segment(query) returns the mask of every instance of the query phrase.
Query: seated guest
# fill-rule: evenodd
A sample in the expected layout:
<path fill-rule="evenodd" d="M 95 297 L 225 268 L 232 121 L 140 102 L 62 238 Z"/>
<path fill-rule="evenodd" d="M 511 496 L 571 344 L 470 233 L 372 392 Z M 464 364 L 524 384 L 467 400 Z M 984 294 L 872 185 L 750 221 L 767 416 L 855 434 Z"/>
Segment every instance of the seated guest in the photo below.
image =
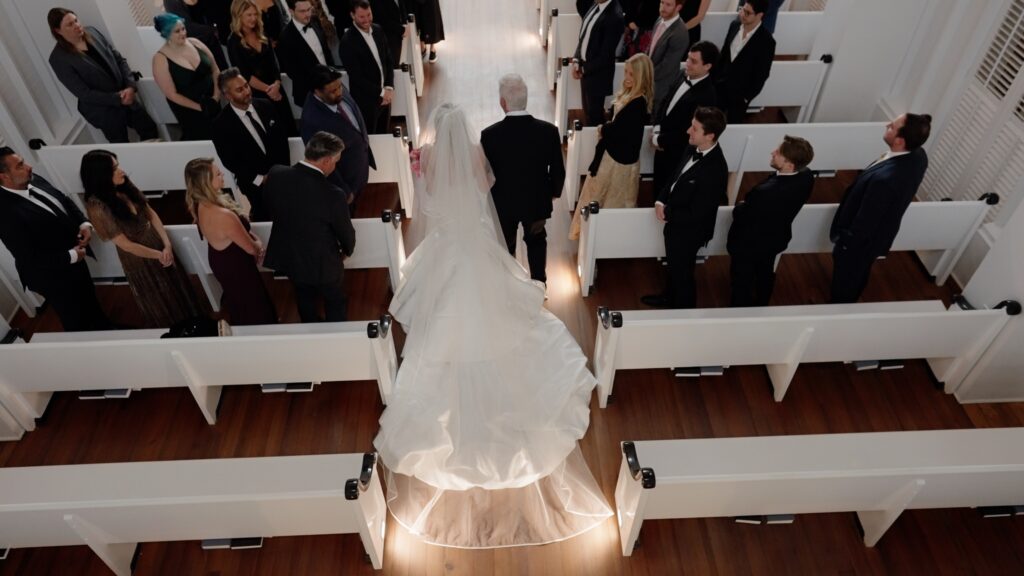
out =
<path fill-rule="evenodd" d="M 340 137 L 345 144 L 345 153 L 330 178 L 331 182 L 346 193 L 349 204 L 353 204 L 367 183 L 370 167 L 377 168 L 369 143 L 367 129 L 357 104 L 341 82 L 341 73 L 321 65 L 312 72 L 311 82 L 314 92 L 308 96 L 302 113 L 300 131 L 303 141 L 308 143 L 316 132 L 325 131 Z"/>
<path fill-rule="evenodd" d="M 12 255 L 22 286 L 42 295 L 55 311 L 65 331 L 105 330 L 111 327 L 98 302 L 93 282 L 85 261 L 91 236 L 92 227 L 75 203 L 41 177 L 33 174 L 33 168 L 10 148 L 3 145 L 0 149 L 0 239 Z"/>
<path fill-rule="evenodd" d="M 691 46 L 701 40 L 701 25 L 710 6 L 710 0 L 685 0 L 684 6 L 680 15 L 684 22 L 688 30 Z"/>
<path fill-rule="evenodd" d="M 276 114 L 277 110 L 270 102 L 253 98 L 248 84 L 236 68 L 230 68 L 221 73 L 218 79 L 220 89 L 229 103 L 213 123 L 213 141 L 217 154 L 224 164 L 234 175 L 239 188 L 250 202 L 250 218 L 254 221 L 264 221 L 269 219 L 263 203 L 261 186 L 271 166 L 291 164 L 286 127 L 287 121 L 282 122 Z"/>
<path fill-rule="evenodd" d="M 696 110 L 688 132 L 690 145 L 671 183 L 659 191 L 654 212 L 658 220 L 665 223 L 664 236 L 669 280 L 667 290 L 661 294 L 643 296 L 642 302 L 651 307 L 696 308 L 695 262 L 698 251 L 713 237 L 718 206 L 727 200 L 728 165 L 718 141 L 726 126 L 726 116 L 717 108 L 703 107 Z"/>
<path fill-rule="evenodd" d="M 761 23 L 769 0 L 750 0 L 739 9 L 739 18 L 730 24 L 714 74 L 720 109 L 726 111 L 729 124 L 744 123 L 749 104 L 761 91 L 770 73 L 776 44 L 769 30 Z"/>
<path fill-rule="evenodd" d="M 751 189 L 733 210 L 733 221 L 729 231 L 727 248 L 730 255 L 731 289 L 731 306 L 767 306 L 770 301 L 775 279 L 774 265 L 777 256 L 786 249 L 792 236 L 792 223 L 812 192 L 815 176 L 806 166 L 813 160 L 813 147 L 805 139 L 786 135 L 777 149 L 772 152 L 770 165 L 777 172 Z"/>
<path fill-rule="evenodd" d="M 612 105 L 612 119 L 599 127 L 599 139 L 594 158 L 590 166 L 590 174 L 585 180 L 570 228 L 569 237 L 573 241 L 579 238 L 581 222 L 581 208 L 596 200 L 602 208 L 631 208 L 636 206 L 640 174 L 640 152 L 643 142 L 644 127 L 649 121 L 653 90 L 652 80 L 653 72 L 651 61 L 647 55 L 640 53 L 626 60 L 622 85 Z"/>
<path fill-rule="evenodd" d="M 293 285 L 300 317 L 303 322 L 318 322 L 321 318 L 316 305 L 317 297 L 323 298 L 326 321 L 343 321 L 347 319 L 347 299 L 343 285 L 344 258 L 352 254 L 355 244 L 355 232 L 346 206 L 344 193 L 326 178 L 333 172 L 345 148 L 343 141 L 332 133 L 318 132 L 309 139 L 305 151 L 305 159 L 290 167 L 276 166 L 271 171 L 265 193 L 267 204 L 273 223 L 265 260 L 266 266 L 289 277 Z"/>
<path fill-rule="evenodd" d="M 169 327 L 177 323 L 199 315 L 203 310 L 195 295 L 188 277 L 173 253 L 171 243 L 160 219 L 141 192 L 133 185 L 119 165 L 116 155 L 104 150 L 92 150 L 83 157 L 80 170 L 80 175 L 85 193 L 86 210 L 100 238 L 114 242 L 131 291 L 148 327 Z"/>
<path fill-rule="evenodd" d="M 668 184 L 683 158 L 684 151 L 688 145 L 687 132 L 695 110 L 699 107 L 715 106 L 717 99 L 714 84 L 709 75 L 719 55 L 717 47 L 710 42 L 702 41 L 691 46 L 683 71 L 679 73 L 655 114 L 652 135 L 652 143 L 655 147 L 654 164 L 654 190 L 659 191 Z"/>
<path fill-rule="evenodd" d="M 157 129 L 138 97 L 136 82 L 125 59 L 97 29 L 90 27 L 84 29 L 74 12 L 64 8 L 53 8 L 48 13 L 47 18 L 51 33 L 58 42 L 49 55 L 49 62 L 57 78 L 77 99 L 77 109 L 91 125 L 101 130 L 109 143 L 129 142 L 128 127 L 134 128 L 142 141 L 157 138 Z"/>
<path fill-rule="evenodd" d="M 596 126 L 604 122 L 604 108 L 605 98 L 613 92 L 616 53 L 619 42 L 622 38 L 623 22 L 623 15 L 616 0 L 599 0 L 585 12 L 579 12 L 583 19 L 576 49 L 573 58 L 572 74 L 575 80 L 580 80 L 582 102 L 586 126 Z"/>
<path fill-rule="evenodd" d="M 282 70 L 287 73 L 292 83 L 292 96 L 294 104 L 302 108 L 311 89 L 311 78 L 314 68 L 319 65 L 334 66 L 335 62 L 321 26 L 314 16 L 314 9 L 310 0 L 286 0 L 292 16 L 290 24 L 285 26 L 277 47 L 277 54 Z"/>
<path fill-rule="evenodd" d="M 208 259 L 210 267 L 223 289 L 221 304 L 231 324 L 238 325 L 272 324 L 277 322 L 276 313 L 258 269 L 264 255 L 262 243 L 250 230 L 249 222 L 235 202 L 221 192 L 224 185 L 223 174 L 210 158 L 199 158 L 190 161 L 185 168 L 186 204 L 208 246 Z"/>
<path fill-rule="evenodd" d="M 264 35 L 263 25 L 257 0 L 235 0 L 232 5 L 231 35 L 227 42 L 228 50 L 231 60 L 251 87 L 256 98 L 273 103 L 277 111 L 276 115 L 288 136 L 298 135 L 290 102 L 282 87 L 281 73 L 275 53 L 267 36 Z"/>
<path fill-rule="evenodd" d="M 182 130 L 181 140 L 210 140 L 210 123 L 220 111 L 219 94 L 215 80 L 219 71 L 209 48 L 200 41 L 187 37 L 183 19 L 173 14 L 160 14 L 154 18 L 155 28 L 166 40 L 165 45 L 153 55 L 153 78 L 164 94 Z"/>
<path fill-rule="evenodd" d="M 647 51 L 651 58 L 654 69 L 654 82 L 655 96 L 652 110 L 658 110 L 661 103 L 666 97 L 674 81 L 680 73 L 680 66 L 686 57 L 690 44 L 687 31 L 679 15 L 683 0 L 661 0 L 658 14 L 660 15 L 655 27 L 651 45 Z"/>
<path fill-rule="evenodd" d="M 344 32 L 340 42 L 339 52 L 344 67 L 348 74 L 350 91 L 360 110 L 368 131 L 376 134 L 389 132 L 389 126 L 391 103 L 394 93 L 394 74 L 395 60 L 389 49 L 386 36 L 380 26 L 373 23 L 373 13 L 368 2 L 364 0 L 354 0 L 351 14 L 353 25 Z"/>

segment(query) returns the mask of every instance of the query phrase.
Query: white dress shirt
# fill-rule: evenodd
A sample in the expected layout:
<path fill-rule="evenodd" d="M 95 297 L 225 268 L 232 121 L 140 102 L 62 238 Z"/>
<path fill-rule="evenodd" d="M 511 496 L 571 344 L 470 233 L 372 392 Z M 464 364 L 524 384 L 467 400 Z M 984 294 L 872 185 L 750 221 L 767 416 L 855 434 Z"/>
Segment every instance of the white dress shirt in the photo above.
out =
<path fill-rule="evenodd" d="M 40 200 L 31 196 L 30 191 L 45 197 L 63 210 L 63 205 L 61 201 L 43 189 L 33 186 L 30 183 L 25 190 L 16 190 L 1 186 L 0 188 L 23 198 L 45 210 L 48 213 L 57 216 L 49 206 Z M 70 263 L 76 263 L 78 260 L 78 252 L 74 249 L 69 249 Z M 85 221 L 78 228 L 82 230 L 92 227 L 91 223 Z M 62 214 L 66 215 L 66 212 Z"/>
<path fill-rule="evenodd" d="M 320 168 L 304 160 L 300 160 L 299 163 L 318 172 L 323 175 L 324 173 Z"/>
<path fill-rule="evenodd" d="M 693 167 L 696 163 L 692 156 L 686 160 L 687 161 L 683 169 L 680 173 L 680 177 L 676 179 L 673 183 L 670 188 L 670 193 L 673 191 L 675 186 L 681 178 L 682 174 L 684 174 Z M 702 157 L 708 154 L 718 146 L 717 142 L 707 149 L 708 150 L 701 151 Z M 656 205 L 660 204 L 664 206 L 664 203 L 657 201 Z"/>
<path fill-rule="evenodd" d="M 303 31 L 304 25 L 301 24 L 293 18 L 292 23 L 298 31 L 315 55 L 320 64 L 325 65 L 327 64 L 323 49 L 320 43 L 319 38 L 316 34 L 310 23 L 310 27 Z"/>
<path fill-rule="evenodd" d="M 730 53 L 731 61 L 734 61 L 737 56 L 745 46 L 749 40 L 760 27 L 761 23 L 758 23 L 749 33 L 745 34 L 743 26 L 741 24 L 731 44 Z"/>
<path fill-rule="evenodd" d="M 672 110 L 686 92 L 699 82 L 703 81 L 704 79 L 708 78 L 709 74 L 708 74 L 696 79 L 690 79 L 690 84 L 683 82 L 680 84 L 666 109 L 666 116 Z M 653 129 L 652 143 L 656 146 L 658 146 L 658 139 L 661 129 L 661 125 L 656 125 Z"/>
<path fill-rule="evenodd" d="M 610 4 L 610 0 L 602 3 L 595 3 L 587 15 L 587 19 L 585 20 L 581 29 L 581 36 L 582 40 L 580 52 L 580 58 L 585 60 L 592 29 L 596 21 Z"/>

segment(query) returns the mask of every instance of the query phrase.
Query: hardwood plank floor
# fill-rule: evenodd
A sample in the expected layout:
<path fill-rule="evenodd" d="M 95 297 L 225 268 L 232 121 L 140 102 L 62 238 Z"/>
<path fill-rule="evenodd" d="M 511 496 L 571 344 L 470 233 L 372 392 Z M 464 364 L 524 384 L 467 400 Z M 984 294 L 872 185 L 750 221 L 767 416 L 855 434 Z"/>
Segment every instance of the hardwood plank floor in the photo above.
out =
<path fill-rule="evenodd" d="M 729 518 L 646 522 L 639 547 L 629 559 L 620 555 L 615 519 L 570 541 L 539 547 L 473 551 L 426 546 L 392 522 L 388 527 L 383 575 L 481 575 L 852 574 L 1024 574 L 1024 523 L 1019 519 L 983 520 L 971 509 L 905 512 L 875 548 L 864 548 L 852 514 L 801 515 L 793 525 L 763 527 L 734 524 Z M 783 403 L 774 403 L 766 371 L 759 367 L 732 368 L 718 378 L 676 379 L 666 370 L 623 371 L 618 375 L 614 402 L 604 411 L 592 402 L 591 427 L 580 445 L 610 503 L 620 462 L 618 442 L 628 440 L 1012 426 L 1024 426 L 1024 404 L 961 405 L 935 388 L 926 363 L 912 360 L 902 372 L 858 372 L 839 363 L 801 366 Z M 373 382 L 325 383 L 311 394 L 262 395 L 255 386 L 225 389 L 217 426 L 207 426 L 187 390 L 145 390 L 124 401 L 83 402 L 68 393 L 56 395 L 41 426 L 18 442 L 0 443 L 0 466 L 25 466 L 100 462 L 310 454 L 370 451 L 382 408 Z M 543 84 L 544 55 L 536 36 L 537 13 L 532 0 L 497 3 L 466 0 L 441 0 L 448 40 L 438 46 L 439 62 L 426 66 L 427 91 L 420 111 L 424 121 L 436 105 L 449 100 L 464 106 L 478 129 L 500 118 L 496 82 L 503 73 L 516 70 L 529 81 L 531 113 L 551 120 L 554 100 Z M 196 542 L 144 543 L 136 572 L 139 576 L 194 574 L 373 574 L 356 535 L 268 539 L 261 550 L 204 552 Z M 575 271 L 575 248 L 567 239 L 568 213 L 558 209 L 549 224 L 549 308 L 564 321 L 588 355 L 593 349 L 596 308 L 640 309 L 639 296 L 659 288 L 663 269 L 651 260 L 603 261 L 593 294 L 581 299 Z M 876 265 L 864 301 L 952 298 L 956 287 L 936 288 L 910 254 L 895 254 Z M 783 257 L 773 303 L 782 305 L 826 302 L 832 260 L 826 255 Z M 0 566 L 0 574 L 108 574 L 105 567 L 86 546 L 13 551 Z M 351 319 L 373 320 L 386 310 L 390 298 L 385 271 L 347 271 Z M 714 257 L 697 271 L 700 306 L 725 307 L 728 297 L 728 261 Z M 102 304 L 115 320 L 131 325 L 139 319 L 126 286 L 101 289 Z M 360 206 L 360 216 L 373 216 L 398 201 L 393 187 L 374 187 Z M 284 322 L 299 321 L 288 282 L 266 279 Z M 852 175 L 818 181 L 813 202 L 835 201 Z M 15 323 L 30 332 L 58 329 L 52 311 L 35 320 L 20 317 Z M 757 175 L 747 175 L 744 189 L 756 183 Z"/>

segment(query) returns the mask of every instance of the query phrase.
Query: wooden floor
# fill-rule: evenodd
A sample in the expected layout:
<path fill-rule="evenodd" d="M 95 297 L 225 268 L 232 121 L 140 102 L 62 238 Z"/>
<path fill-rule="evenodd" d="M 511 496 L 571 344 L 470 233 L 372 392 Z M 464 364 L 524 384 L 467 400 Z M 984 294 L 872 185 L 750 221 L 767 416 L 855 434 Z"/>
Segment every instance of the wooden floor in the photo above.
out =
<path fill-rule="evenodd" d="M 390 522 L 387 534 L 383 575 L 570 574 L 574 575 L 775 574 L 1024 574 L 1024 521 L 1017 519 L 982 520 L 972 509 L 905 512 L 875 548 L 864 548 L 852 514 L 800 515 L 792 525 L 766 527 L 736 524 L 727 519 L 646 522 L 639 547 L 629 559 L 620 555 L 615 519 L 573 540 L 545 546 L 481 551 L 456 550 L 424 545 Z M 839 363 L 801 366 L 783 403 L 773 402 L 768 376 L 762 367 L 731 368 L 721 377 L 676 380 L 667 370 L 623 371 L 618 373 L 614 402 L 603 411 L 592 401 L 591 427 L 582 443 L 583 453 L 611 503 L 622 440 L 1024 426 L 1024 404 L 961 405 L 937 389 L 924 362 L 912 361 L 901 371 L 859 373 Z M 123 401 L 79 401 L 71 394 L 56 394 L 41 426 L 18 442 L 0 443 L 0 466 L 23 466 L 125 461 L 313 454 L 370 451 L 382 408 L 374 382 L 323 384 L 312 394 L 262 395 L 255 386 L 225 388 L 217 426 L 207 426 L 186 389 L 144 390 Z M 517 71 L 529 79 L 531 112 L 547 120 L 553 117 L 553 98 L 543 85 L 544 54 L 537 39 L 534 0 L 500 2 L 441 0 L 448 40 L 438 46 L 439 62 L 427 66 L 428 87 L 421 114 L 425 119 L 436 104 L 448 100 L 465 106 L 478 129 L 500 118 L 496 81 L 504 72 Z M 197 542 L 142 544 L 137 575 L 375 574 L 364 560 L 358 535 L 268 539 L 260 550 L 202 552 Z M 602 261 L 595 289 L 587 300 L 580 298 L 573 245 L 565 239 L 569 214 L 558 210 L 549 223 L 549 308 L 565 322 L 589 356 L 593 349 L 596 308 L 640 309 L 640 295 L 659 289 L 663 271 L 654 260 Z M 940 298 L 948 303 L 956 288 L 935 288 L 912 255 L 896 254 L 877 265 L 864 301 Z M 107 575 L 103 562 L 83 547 L 15 550 L 0 565 L 0 575 Z M 823 303 L 827 298 L 832 261 L 826 256 L 785 256 L 780 266 L 774 304 Z M 347 271 L 351 319 L 373 320 L 386 310 L 390 298 L 385 271 Z M 728 262 L 714 257 L 698 270 L 699 306 L 725 307 L 728 296 Z M 103 305 L 116 321 L 129 325 L 139 320 L 126 287 L 102 288 Z M 267 280 L 284 322 L 299 321 L 287 282 Z M 360 209 L 367 217 L 397 201 L 394 189 L 373 187 Z M 813 201 L 836 201 L 851 174 L 818 182 Z M 31 332 L 58 328 L 51 311 L 36 320 L 19 317 L 15 323 Z"/>

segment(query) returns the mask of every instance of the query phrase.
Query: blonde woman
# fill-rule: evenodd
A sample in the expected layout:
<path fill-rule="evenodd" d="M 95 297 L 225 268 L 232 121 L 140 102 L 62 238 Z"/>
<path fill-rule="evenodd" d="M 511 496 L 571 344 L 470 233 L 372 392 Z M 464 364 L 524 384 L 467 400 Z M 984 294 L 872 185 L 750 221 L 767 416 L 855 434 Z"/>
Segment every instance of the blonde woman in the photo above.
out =
<path fill-rule="evenodd" d="M 600 137 L 593 161 L 590 166 L 590 175 L 586 178 L 570 229 L 569 238 L 574 241 L 579 238 L 581 218 L 580 209 L 593 201 L 597 201 L 602 208 L 635 208 L 639 186 L 640 168 L 639 158 L 642 145 L 644 128 L 649 121 L 653 99 L 653 67 L 650 58 L 645 54 L 640 53 L 631 57 L 625 62 L 623 82 L 612 104 L 612 120 L 598 127 Z"/>
<path fill-rule="evenodd" d="M 223 172 L 209 157 L 190 160 L 185 169 L 186 204 L 208 246 L 208 261 L 213 272 L 223 289 L 221 305 L 233 325 L 273 324 L 277 322 L 277 316 L 258 269 L 263 257 L 264 250 L 261 241 L 251 233 L 248 220 L 242 215 L 240 206 L 219 191 L 224 187 Z"/>
<path fill-rule="evenodd" d="M 253 96 L 273 103 L 279 120 L 285 123 L 287 136 L 298 136 L 290 102 L 282 90 L 281 70 L 270 40 L 265 34 L 265 22 L 261 15 L 261 8 L 256 0 L 234 0 L 231 5 L 231 35 L 227 42 L 228 53 L 232 63 L 237 67 L 252 89 Z"/>

